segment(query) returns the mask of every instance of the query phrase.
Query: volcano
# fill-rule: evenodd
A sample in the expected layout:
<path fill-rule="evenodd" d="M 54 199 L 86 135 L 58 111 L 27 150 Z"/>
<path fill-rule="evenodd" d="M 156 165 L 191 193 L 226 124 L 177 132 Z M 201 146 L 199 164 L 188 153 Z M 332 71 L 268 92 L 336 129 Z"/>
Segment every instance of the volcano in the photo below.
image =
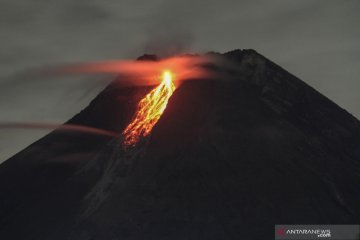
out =
<path fill-rule="evenodd" d="M 224 54 L 211 53 L 224 61 L 220 64 L 203 66 L 216 74 L 216 78 L 184 81 L 171 96 L 165 110 L 147 138 L 143 138 L 134 148 L 124 150 L 119 139 L 76 132 L 54 131 L 17 154 L 0 165 L 0 239 L 73 240 L 108 239 L 173 239 L 273 239 L 275 224 L 355 224 L 360 222 L 360 122 L 350 114 L 297 78 L 253 50 L 235 50 Z M 138 102 L 151 90 L 151 86 L 127 86 L 111 83 L 82 111 L 68 122 L 122 133 L 136 112 Z M 144 56 L 141 61 L 155 61 L 155 56 Z"/>

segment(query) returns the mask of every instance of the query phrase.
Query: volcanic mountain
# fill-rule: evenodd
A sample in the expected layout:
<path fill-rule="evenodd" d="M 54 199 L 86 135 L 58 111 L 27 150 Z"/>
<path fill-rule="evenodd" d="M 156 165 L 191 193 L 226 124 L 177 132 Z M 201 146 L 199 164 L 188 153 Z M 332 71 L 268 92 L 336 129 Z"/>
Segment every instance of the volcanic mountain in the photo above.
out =
<path fill-rule="evenodd" d="M 347 224 L 360 222 L 360 122 L 340 107 L 300 80 L 253 50 L 236 50 L 223 54 L 211 53 L 225 61 L 217 66 L 203 66 L 217 73 L 217 78 L 185 81 L 172 95 L 163 114 L 148 137 L 128 151 L 124 151 L 118 139 L 75 132 L 54 131 L 17 154 L 0 165 L 0 239 L 64 240 L 117 239 L 173 239 L 273 239 L 275 224 Z M 81 112 L 68 122 L 119 132 L 125 128 L 135 113 L 137 104 L 153 87 L 122 86 L 112 83 L 107 87 Z"/>

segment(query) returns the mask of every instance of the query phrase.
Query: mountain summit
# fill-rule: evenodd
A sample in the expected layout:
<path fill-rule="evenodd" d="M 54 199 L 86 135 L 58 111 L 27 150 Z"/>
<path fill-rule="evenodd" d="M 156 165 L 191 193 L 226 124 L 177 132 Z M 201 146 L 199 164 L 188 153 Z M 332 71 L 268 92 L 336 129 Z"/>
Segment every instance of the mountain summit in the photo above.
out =
<path fill-rule="evenodd" d="M 340 107 L 300 80 L 253 50 L 236 50 L 223 54 L 211 53 L 224 60 L 218 66 L 206 66 L 218 75 L 213 79 L 188 80 L 178 87 L 171 97 L 163 114 L 153 129 L 150 136 L 129 151 L 122 149 L 119 140 L 104 136 L 90 136 L 82 133 L 54 131 L 28 147 L 0 165 L 0 239 L 70 240 L 111 239 L 173 239 L 273 239 L 275 224 L 347 224 L 360 222 L 360 122 Z M 68 122 L 119 132 L 123 130 L 130 121 L 136 110 L 136 105 L 152 88 L 110 84 L 81 112 Z M 148 60 L 157 60 L 155 55 Z"/>

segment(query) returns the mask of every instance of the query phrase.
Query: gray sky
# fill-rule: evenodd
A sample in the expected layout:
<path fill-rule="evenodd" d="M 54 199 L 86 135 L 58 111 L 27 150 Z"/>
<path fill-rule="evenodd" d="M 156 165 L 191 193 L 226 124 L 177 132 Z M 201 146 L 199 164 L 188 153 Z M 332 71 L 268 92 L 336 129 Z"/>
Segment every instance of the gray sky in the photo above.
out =
<path fill-rule="evenodd" d="M 238 48 L 252 48 L 299 77 L 360 119 L 360 26 L 360 1 L 356 0 L 195 0 L 152 0 L 61 0 L 0 0 L 0 121 L 39 121 L 64 122 L 85 107 L 89 102 L 106 84 L 112 78 L 102 76 L 82 77 L 58 77 L 36 78 L 26 73 L 31 69 L 54 64 L 115 59 L 135 58 L 145 52 L 156 52 L 164 55 L 176 52 L 199 52 L 214 51 L 223 52 Z M 47 131 L 13 130 L 0 130 L 0 162 L 6 159 L 45 134 Z"/>

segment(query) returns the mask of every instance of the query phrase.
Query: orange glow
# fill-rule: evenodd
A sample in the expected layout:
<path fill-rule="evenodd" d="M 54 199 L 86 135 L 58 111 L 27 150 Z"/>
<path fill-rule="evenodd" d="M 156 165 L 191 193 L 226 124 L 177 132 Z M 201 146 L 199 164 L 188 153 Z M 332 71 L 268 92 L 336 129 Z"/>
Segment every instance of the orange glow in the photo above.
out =
<path fill-rule="evenodd" d="M 207 79 L 215 77 L 214 72 L 210 72 L 202 66 L 216 63 L 216 59 L 209 56 L 179 56 L 177 57 L 168 58 L 157 61 L 137 61 L 121 60 L 75 64 L 60 66 L 48 69 L 46 72 L 54 74 L 89 74 L 93 73 L 114 74 L 119 77 L 116 79 L 120 83 L 138 86 L 146 86 L 157 85 L 159 82 L 159 74 L 165 69 L 171 69 L 172 73 L 176 73 L 176 81 L 175 85 L 178 86 L 185 80 Z"/>
<path fill-rule="evenodd" d="M 142 137 L 149 135 L 154 126 L 157 122 L 163 113 L 166 108 L 169 99 L 175 90 L 175 86 L 173 80 L 173 74 L 167 70 L 162 73 L 162 82 L 142 99 L 139 103 L 134 117 L 132 121 L 126 128 L 123 132 L 124 139 L 123 143 L 125 147 L 130 146 L 134 146 L 140 139 Z"/>

